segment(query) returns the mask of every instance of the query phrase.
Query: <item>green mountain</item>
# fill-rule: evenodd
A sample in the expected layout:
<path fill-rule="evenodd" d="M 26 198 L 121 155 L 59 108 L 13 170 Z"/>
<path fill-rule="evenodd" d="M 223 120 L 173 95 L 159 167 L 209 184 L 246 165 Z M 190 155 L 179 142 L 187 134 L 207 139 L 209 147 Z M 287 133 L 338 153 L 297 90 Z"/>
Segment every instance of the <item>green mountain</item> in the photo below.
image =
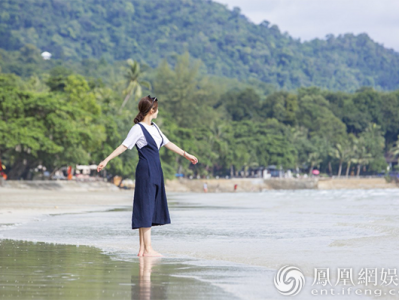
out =
<path fill-rule="evenodd" d="M 203 60 L 209 74 L 244 79 L 255 78 L 274 85 L 279 88 L 291 90 L 301 86 L 317 86 L 333 90 L 353 91 L 363 86 L 370 86 L 382 90 L 399 89 L 399 54 L 373 41 L 365 34 L 356 35 L 348 34 L 337 36 L 330 35 L 324 40 L 317 39 L 303 43 L 281 32 L 276 25 L 272 26 L 266 21 L 259 25 L 254 24 L 241 14 L 238 8 L 231 10 L 220 4 L 203 0 L 116 0 L 112 1 L 100 0 L 1 0 L 0 5 L 0 48 L 7 50 L 17 50 L 27 44 L 33 44 L 41 50 L 51 52 L 54 58 L 75 61 L 90 58 L 104 59 L 110 62 L 132 58 L 156 67 L 164 57 L 172 64 L 176 55 L 187 51 L 194 57 Z"/>

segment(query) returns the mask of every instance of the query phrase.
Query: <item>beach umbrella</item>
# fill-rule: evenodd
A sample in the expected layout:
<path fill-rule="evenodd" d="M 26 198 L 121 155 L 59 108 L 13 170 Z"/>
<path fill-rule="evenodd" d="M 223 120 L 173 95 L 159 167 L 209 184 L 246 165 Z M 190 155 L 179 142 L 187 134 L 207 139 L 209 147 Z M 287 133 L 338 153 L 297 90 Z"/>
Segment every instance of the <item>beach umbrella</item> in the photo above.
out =
<path fill-rule="evenodd" d="M 320 171 L 319 173 L 319 170 L 316 170 L 316 169 L 312 171 L 312 174 L 317 175 L 319 175 Z"/>

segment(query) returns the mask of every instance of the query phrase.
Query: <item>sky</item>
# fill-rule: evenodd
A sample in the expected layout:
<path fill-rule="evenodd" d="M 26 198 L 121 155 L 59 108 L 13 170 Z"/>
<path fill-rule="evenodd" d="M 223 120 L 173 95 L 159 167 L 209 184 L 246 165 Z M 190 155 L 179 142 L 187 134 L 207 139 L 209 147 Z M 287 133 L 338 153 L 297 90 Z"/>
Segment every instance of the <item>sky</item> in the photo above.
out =
<path fill-rule="evenodd" d="M 254 23 L 258 24 L 264 20 L 270 21 L 270 25 L 277 25 L 281 32 L 288 32 L 292 37 L 301 39 L 301 41 L 306 41 L 315 38 L 320 38 L 324 39 L 327 34 L 332 34 L 336 36 L 340 34 L 349 33 L 359 34 L 366 33 L 376 42 L 383 45 L 387 48 L 392 48 L 399 53 L 399 0 L 212 0 L 217 3 L 227 4 L 228 8 L 238 7 L 241 9 L 241 13 Z"/>

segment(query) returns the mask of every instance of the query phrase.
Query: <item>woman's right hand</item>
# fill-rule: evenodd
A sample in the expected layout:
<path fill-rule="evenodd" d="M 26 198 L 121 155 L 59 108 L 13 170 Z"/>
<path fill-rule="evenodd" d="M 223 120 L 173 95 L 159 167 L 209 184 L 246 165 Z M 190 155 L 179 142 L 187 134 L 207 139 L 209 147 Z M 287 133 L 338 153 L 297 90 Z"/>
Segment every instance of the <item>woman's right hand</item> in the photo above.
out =
<path fill-rule="evenodd" d="M 185 152 L 184 155 L 184 157 L 193 163 L 193 164 L 197 164 L 198 163 L 198 159 L 194 156 Z"/>
<path fill-rule="evenodd" d="M 103 161 L 99 164 L 97 168 L 97 172 L 101 171 L 104 167 L 105 169 L 106 164 L 107 166 L 107 161 L 103 160 L 105 161 Z"/>

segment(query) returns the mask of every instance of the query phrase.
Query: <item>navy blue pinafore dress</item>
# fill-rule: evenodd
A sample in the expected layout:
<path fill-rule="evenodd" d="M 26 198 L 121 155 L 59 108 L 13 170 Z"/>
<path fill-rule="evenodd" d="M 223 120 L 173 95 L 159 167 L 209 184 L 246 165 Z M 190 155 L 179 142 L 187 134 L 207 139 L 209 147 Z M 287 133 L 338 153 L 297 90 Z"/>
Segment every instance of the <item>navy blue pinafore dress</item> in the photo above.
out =
<path fill-rule="evenodd" d="M 136 229 L 142 227 L 148 227 L 162 225 L 171 223 L 168 207 L 164 182 L 163 172 L 162 170 L 158 147 L 152 136 L 142 124 L 138 123 L 141 127 L 148 144 L 140 149 L 136 144 L 139 156 L 139 161 L 136 168 L 134 198 L 132 217 L 132 229 Z M 162 139 L 161 147 L 164 141 L 162 136 L 157 126 L 152 122 L 157 129 Z"/>

